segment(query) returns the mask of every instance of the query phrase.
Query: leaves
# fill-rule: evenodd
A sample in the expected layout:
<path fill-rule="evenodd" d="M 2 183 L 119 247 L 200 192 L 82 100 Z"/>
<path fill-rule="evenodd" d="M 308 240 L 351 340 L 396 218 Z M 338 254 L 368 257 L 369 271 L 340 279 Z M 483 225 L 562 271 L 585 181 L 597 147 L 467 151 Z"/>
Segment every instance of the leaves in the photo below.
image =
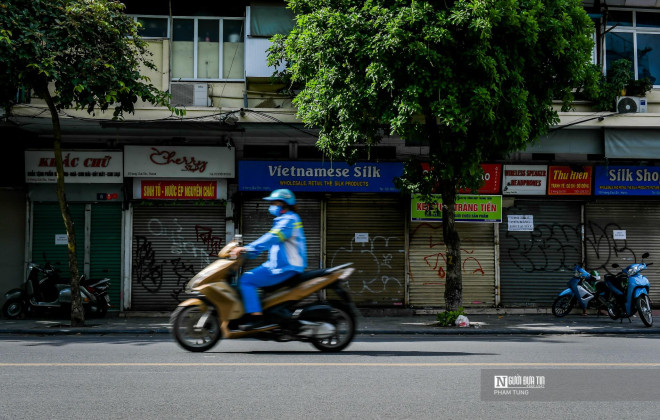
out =
<path fill-rule="evenodd" d="M 106 0 L 51 0 L 47 1 L 14 0 L 3 4 L 4 8 L 0 14 L 0 61 L 4 64 L 0 71 L 0 102 L 6 106 L 11 104 L 18 86 L 30 87 L 36 90 L 48 85 L 54 88 L 53 95 L 58 109 L 75 108 L 86 109 L 89 113 L 112 108 L 115 118 L 121 118 L 124 112 L 134 113 L 134 104 L 140 98 L 149 103 L 166 106 L 179 116 L 179 112 L 169 105 L 168 96 L 149 83 L 140 74 L 141 65 L 152 69 L 154 64 L 150 62 L 146 43 L 138 35 L 136 22 L 124 13 L 123 3 Z"/>

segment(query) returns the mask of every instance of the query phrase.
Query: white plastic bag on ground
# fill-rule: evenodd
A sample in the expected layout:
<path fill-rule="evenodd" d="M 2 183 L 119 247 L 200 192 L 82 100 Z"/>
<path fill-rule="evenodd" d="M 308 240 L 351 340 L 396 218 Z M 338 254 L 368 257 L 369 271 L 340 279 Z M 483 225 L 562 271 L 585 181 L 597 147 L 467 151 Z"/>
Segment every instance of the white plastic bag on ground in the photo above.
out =
<path fill-rule="evenodd" d="M 456 326 L 461 327 L 469 327 L 469 320 L 466 316 L 462 315 L 459 315 L 456 320 L 455 323 Z"/>

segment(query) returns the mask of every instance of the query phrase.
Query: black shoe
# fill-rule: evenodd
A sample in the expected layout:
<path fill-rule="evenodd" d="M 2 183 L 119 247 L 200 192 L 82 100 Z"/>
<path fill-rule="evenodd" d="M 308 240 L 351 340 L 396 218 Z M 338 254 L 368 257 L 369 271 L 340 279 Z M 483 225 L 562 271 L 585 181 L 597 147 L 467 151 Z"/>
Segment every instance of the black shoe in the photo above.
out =
<path fill-rule="evenodd" d="M 239 325 L 239 329 L 245 331 L 250 331 L 268 328 L 274 326 L 275 324 L 266 320 L 263 316 L 254 316 L 249 318 L 247 322 Z"/>

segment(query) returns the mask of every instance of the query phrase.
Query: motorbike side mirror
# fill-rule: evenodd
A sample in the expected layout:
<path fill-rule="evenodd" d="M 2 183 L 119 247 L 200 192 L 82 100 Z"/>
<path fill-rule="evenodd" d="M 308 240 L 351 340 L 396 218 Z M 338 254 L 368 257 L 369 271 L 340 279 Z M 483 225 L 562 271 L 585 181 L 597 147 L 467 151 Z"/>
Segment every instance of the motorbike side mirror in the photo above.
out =
<path fill-rule="evenodd" d="M 647 252 L 646 251 L 643 255 L 642 253 L 642 258 L 644 259 L 649 257 L 651 255 Z"/>
<path fill-rule="evenodd" d="M 613 263 L 612 266 L 612 268 L 619 268 L 619 264 L 617 263 Z"/>

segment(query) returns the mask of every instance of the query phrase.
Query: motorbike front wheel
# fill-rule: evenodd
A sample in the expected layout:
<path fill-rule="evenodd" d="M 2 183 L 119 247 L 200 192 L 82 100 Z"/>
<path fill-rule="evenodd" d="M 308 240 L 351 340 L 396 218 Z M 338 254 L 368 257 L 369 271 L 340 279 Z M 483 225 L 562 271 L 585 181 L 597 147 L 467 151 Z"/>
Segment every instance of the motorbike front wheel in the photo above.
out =
<path fill-rule="evenodd" d="M 335 328 L 335 331 L 331 337 L 314 339 L 311 343 L 317 349 L 323 352 L 339 352 L 348 346 L 351 342 L 355 334 L 355 318 L 349 311 L 338 307 L 332 307 L 332 319 L 326 320 L 326 322 L 333 324 Z"/>
<path fill-rule="evenodd" d="M 637 310 L 642 321 L 647 327 L 651 327 L 653 323 L 652 313 L 651 309 L 650 300 L 647 294 L 642 294 L 637 298 L 635 302 Z"/>
<path fill-rule="evenodd" d="M 192 352 L 203 352 L 212 348 L 221 339 L 221 331 L 216 311 L 210 310 L 204 310 L 199 306 L 186 306 L 184 307 L 178 307 L 173 313 L 171 317 L 172 331 L 174 337 L 178 344 L 185 349 Z"/>
<path fill-rule="evenodd" d="M 552 308 L 552 312 L 554 316 L 559 317 L 563 317 L 569 313 L 572 309 L 574 305 L 574 301 L 573 296 L 567 294 L 567 295 L 558 296 L 553 303 Z"/>
<path fill-rule="evenodd" d="M 10 299 L 3 305 L 2 312 L 4 317 L 8 319 L 16 319 L 21 318 L 25 316 L 25 308 L 26 310 L 25 303 L 20 299 Z"/>

